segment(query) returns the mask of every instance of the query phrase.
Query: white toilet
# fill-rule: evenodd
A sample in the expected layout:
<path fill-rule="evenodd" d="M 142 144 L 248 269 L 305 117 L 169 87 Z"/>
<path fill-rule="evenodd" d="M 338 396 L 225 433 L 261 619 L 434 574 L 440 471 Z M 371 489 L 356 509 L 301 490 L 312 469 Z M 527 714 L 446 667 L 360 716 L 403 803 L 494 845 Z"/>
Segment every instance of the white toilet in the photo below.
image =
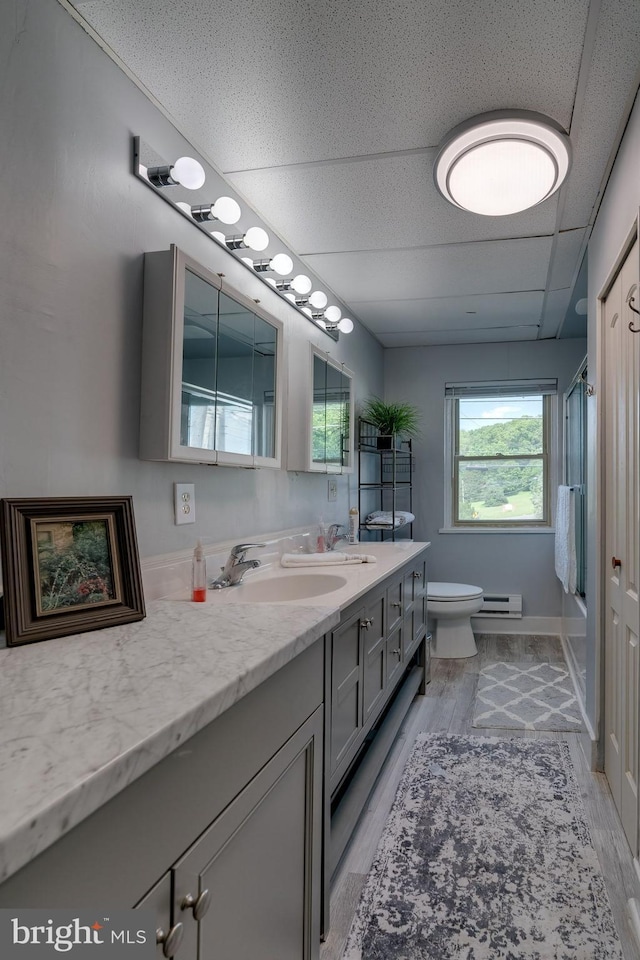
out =
<path fill-rule="evenodd" d="M 476 656 L 477 648 L 469 619 L 479 611 L 483 603 L 483 590 L 479 587 L 467 584 L 440 582 L 429 582 L 427 595 L 428 601 L 428 616 L 436 621 L 430 655 L 434 658 L 463 658 Z"/>

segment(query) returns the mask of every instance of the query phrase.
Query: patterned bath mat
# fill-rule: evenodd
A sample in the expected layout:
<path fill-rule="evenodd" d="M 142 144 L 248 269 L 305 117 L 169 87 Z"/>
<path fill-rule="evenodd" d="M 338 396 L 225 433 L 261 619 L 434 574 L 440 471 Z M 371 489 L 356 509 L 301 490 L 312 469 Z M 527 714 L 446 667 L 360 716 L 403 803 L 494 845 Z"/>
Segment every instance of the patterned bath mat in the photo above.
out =
<path fill-rule="evenodd" d="M 622 960 L 622 953 L 598 861 L 591 841 L 566 742 L 554 740 L 508 739 L 420 735 L 407 764 L 342 956 L 347 960 Z"/>
<path fill-rule="evenodd" d="M 498 662 L 489 664 L 482 669 L 479 676 L 472 727 L 558 731 L 580 731 L 582 723 L 581 713 L 569 673 L 563 663 Z"/>

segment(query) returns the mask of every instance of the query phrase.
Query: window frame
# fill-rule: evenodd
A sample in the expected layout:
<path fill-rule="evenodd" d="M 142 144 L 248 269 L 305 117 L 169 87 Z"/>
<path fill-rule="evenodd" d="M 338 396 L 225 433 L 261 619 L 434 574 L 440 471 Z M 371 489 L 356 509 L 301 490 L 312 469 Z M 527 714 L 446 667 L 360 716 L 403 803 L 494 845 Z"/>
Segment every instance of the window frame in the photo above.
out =
<path fill-rule="evenodd" d="M 557 393 L 544 393 L 522 390 L 519 396 L 541 397 L 543 404 L 543 451 L 539 454 L 483 456 L 485 457 L 459 455 L 459 440 L 460 430 L 459 405 L 461 396 L 445 396 L 445 526 L 442 532 L 535 532 L 544 533 L 553 531 L 552 494 L 554 479 L 557 467 L 554 456 L 556 429 Z M 536 520 L 531 519 L 475 520 L 458 518 L 459 506 L 459 463 L 480 460 L 502 463 L 527 460 L 543 461 L 543 518 Z M 499 391 L 500 382 L 487 384 L 486 399 L 493 399 Z"/>

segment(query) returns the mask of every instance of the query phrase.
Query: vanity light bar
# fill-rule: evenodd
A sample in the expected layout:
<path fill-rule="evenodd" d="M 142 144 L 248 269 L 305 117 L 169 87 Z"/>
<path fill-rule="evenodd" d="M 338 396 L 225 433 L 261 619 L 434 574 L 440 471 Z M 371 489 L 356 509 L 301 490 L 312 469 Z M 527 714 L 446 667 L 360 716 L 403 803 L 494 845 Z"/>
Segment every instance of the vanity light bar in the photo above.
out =
<path fill-rule="evenodd" d="M 179 186 L 191 190 L 199 190 L 205 183 L 206 175 L 202 164 L 193 157 L 183 156 L 171 163 L 157 162 L 161 159 L 154 149 L 143 143 L 140 137 L 133 137 L 134 173 L 175 208 L 179 208 L 194 223 L 209 236 L 231 251 L 250 250 L 262 252 L 269 246 L 270 236 L 262 227 L 252 226 L 243 233 L 229 236 L 219 231 L 206 229 L 209 223 L 234 224 L 240 220 L 243 212 L 236 200 L 228 196 L 220 196 L 214 202 L 191 204 L 183 200 L 173 200 L 172 191 L 164 191 L 166 187 Z M 348 333 L 354 328 L 351 320 L 339 320 L 341 314 L 338 306 L 327 307 L 328 297 L 322 290 L 312 290 L 312 280 L 302 273 L 287 277 L 294 269 L 293 259 L 282 251 L 271 257 L 254 260 L 249 257 L 238 257 L 240 261 L 291 303 L 302 313 L 337 340 L 338 332 Z M 266 276 L 269 271 L 278 274 L 278 278 Z"/>

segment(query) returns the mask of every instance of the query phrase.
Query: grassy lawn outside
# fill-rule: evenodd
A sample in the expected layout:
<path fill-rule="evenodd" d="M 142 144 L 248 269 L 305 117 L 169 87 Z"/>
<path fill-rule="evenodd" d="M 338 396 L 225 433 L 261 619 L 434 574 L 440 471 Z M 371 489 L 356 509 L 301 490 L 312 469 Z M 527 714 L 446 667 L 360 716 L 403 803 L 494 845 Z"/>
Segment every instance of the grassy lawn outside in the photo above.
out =
<path fill-rule="evenodd" d="M 485 507 L 483 501 L 472 502 L 472 510 L 478 514 L 472 519 L 481 520 L 511 520 L 527 518 L 536 519 L 530 491 L 524 491 L 508 497 L 508 503 L 497 506 Z"/>

